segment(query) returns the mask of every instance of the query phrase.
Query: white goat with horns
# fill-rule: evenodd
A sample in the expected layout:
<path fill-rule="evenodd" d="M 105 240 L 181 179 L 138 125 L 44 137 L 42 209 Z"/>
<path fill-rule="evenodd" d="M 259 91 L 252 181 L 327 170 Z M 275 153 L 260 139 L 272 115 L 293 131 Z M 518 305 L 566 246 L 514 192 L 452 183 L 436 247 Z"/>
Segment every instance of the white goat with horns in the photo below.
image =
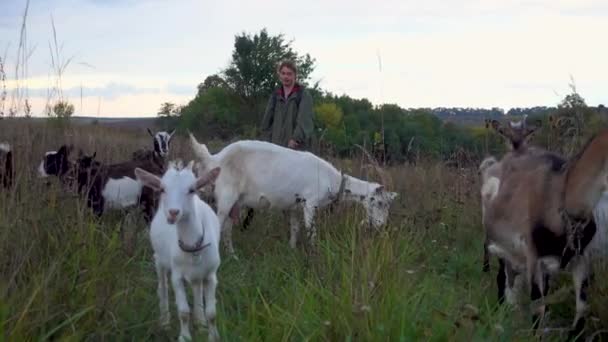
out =
<path fill-rule="evenodd" d="M 194 302 L 194 320 L 201 325 L 208 324 L 209 340 L 218 340 L 219 336 L 215 320 L 216 316 L 216 301 L 217 273 L 220 263 L 219 245 L 220 229 L 218 218 L 212 209 L 198 197 L 197 190 L 214 181 L 220 172 L 220 168 L 214 168 L 197 179 L 192 171 L 193 163 L 191 161 L 185 169 L 180 164 L 172 163 L 161 178 L 140 168 L 135 169 L 136 176 L 144 185 L 161 192 L 160 205 L 151 223 L 150 235 L 158 278 L 158 292 L 160 307 L 160 321 L 163 326 L 168 326 L 170 321 L 168 298 L 167 278 L 170 271 L 172 285 L 174 290 L 181 328 L 179 340 L 191 340 L 189 325 L 190 319 L 190 310 L 183 281 L 188 281 L 193 286 Z"/>
<path fill-rule="evenodd" d="M 191 143 L 196 156 L 200 159 L 203 173 L 220 166 L 222 171 L 215 184 L 214 195 L 216 200 L 218 217 L 223 228 L 223 237 L 229 253 L 234 257 L 234 250 L 231 236 L 232 222 L 229 218 L 237 219 L 239 207 L 243 206 L 255 209 L 272 208 L 289 211 L 290 217 L 290 246 L 295 249 L 297 242 L 297 235 L 299 231 L 298 210 L 302 210 L 309 241 L 315 243 L 316 230 L 313 224 L 316 210 L 340 199 L 357 202 L 363 205 L 367 213 L 367 220 L 374 228 L 386 224 L 391 202 L 397 197 L 397 193 L 388 191 L 381 184 L 365 181 L 343 174 L 326 161 L 309 152 L 297 151 L 266 142 L 246 140 L 232 143 L 215 155 L 211 155 L 206 146 L 200 143 L 190 134 Z"/>

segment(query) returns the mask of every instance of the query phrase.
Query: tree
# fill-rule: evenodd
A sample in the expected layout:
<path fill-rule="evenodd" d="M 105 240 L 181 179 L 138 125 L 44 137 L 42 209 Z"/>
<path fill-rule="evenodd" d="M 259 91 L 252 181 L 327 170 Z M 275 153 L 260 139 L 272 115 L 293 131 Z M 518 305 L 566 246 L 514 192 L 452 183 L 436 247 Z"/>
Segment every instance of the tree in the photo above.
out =
<path fill-rule="evenodd" d="M 174 116 L 179 114 L 179 109 L 174 103 L 166 102 L 162 104 L 160 109 L 158 113 L 157 113 L 159 117 L 169 117 Z"/>
<path fill-rule="evenodd" d="M 565 96 L 559 104 L 554 118 L 554 131 L 551 140 L 556 142 L 558 151 L 567 156 L 571 156 L 582 148 L 583 144 L 590 136 L 594 134 L 599 127 L 600 119 L 598 114 L 587 106 L 583 97 L 577 91 L 574 81 L 570 82 L 571 93 Z"/>
<path fill-rule="evenodd" d="M 277 64 L 284 59 L 290 59 L 296 62 L 298 70 L 298 81 L 306 85 L 310 74 L 314 69 L 315 60 L 308 54 L 300 56 L 292 48 L 292 41 L 286 41 L 282 34 L 274 36 L 269 35 L 266 29 L 262 29 L 260 33 L 252 35 L 245 33 L 235 36 L 235 42 L 230 65 L 223 72 L 224 80 L 236 94 L 249 101 L 253 101 L 263 98 L 267 98 L 276 86 L 278 81 L 276 70 Z"/>
<path fill-rule="evenodd" d="M 58 118 L 65 118 L 65 119 L 69 118 L 73 115 L 74 111 L 74 106 L 68 102 L 66 101 L 58 101 L 53 107 L 52 111 L 54 115 Z"/>
<path fill-rule="evenodd" d="M 198 85 L 198 94 L 200 94 L 212 88 L 228 88 L 228 84 L 227 83 L 221 76 L 217 74 L 213 74 L 205 78 L 204 82 Z"/>
<path fill-rule="evenodd" d="M 343 113 L 341 109 L 334 103 L 321 103 L 315 107 L 315 111 L 317 120 L 325 127 L 336 128 L 342 123 Z"/>

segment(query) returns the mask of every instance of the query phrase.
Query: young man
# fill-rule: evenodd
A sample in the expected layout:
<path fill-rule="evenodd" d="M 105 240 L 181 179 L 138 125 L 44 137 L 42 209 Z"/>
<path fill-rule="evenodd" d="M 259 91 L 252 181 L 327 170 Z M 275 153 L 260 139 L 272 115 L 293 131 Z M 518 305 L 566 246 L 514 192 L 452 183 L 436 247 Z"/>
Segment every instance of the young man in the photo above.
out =
<path fill-rule="evenodd" d="M 299 149 L 303 150 L 310 149 L 312 135 L 314 130 L 312 104 L 312 98 L 309 92 L 301 85 L 297 83 L 297 69 L 294 62 L 289 61 L 282 61 L 279 65 L 278 72 L 281 85 L 271 96 L 268 102 L 261 125 L 261 129 L 264 139 L 276 144 L 288 147 L 294 149 Z"/>
<path fill-rule="evenodd" d="M 309 150 L 311 146 L 314 129 L 312 105 L 312 98 L 309 92 L 301 85 L 297 83 L 297 69 L 295 63 L 288 61 L 283 61 L 279 64 L 278 73 L 281 84 L 280 88 L 273 92 L 267 104 L 261 126 L 263 139 L 282 146 L 300 150 Z M 254 209 L 249 209 L 242 225 L 242 230 L 244 230 L 249 226 L 254 214 Z"/>

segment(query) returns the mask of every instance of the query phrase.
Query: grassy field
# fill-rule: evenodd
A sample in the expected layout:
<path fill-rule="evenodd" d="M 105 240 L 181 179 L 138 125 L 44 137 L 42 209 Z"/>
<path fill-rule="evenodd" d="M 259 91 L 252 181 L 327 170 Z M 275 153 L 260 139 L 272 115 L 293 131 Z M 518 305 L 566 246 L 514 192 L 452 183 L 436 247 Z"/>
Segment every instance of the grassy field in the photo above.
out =
<path fill-rule="evenodd" d="M 504 341 L 537 339 L 530 330 L 530 316 L 526 310 L 497 306 L 494 273 L 481 273 L 482 238 L 476 169 L 456 171 L 434 162 L 414 167 L 402 166 L 389 169 L 400 196 L 393 207 L 389 227 L 381 232 L 365 232 L 357 224 L 363 217 L 362 209 L 355 206 L 342 206 L 333 215 L 319 214 L 319 248 L 312 254 L 304 245 L 293 251 L 288 246 L 288 225 L 279 213 L 258 214 L 249 230 L 242 232 L 235 226 L 234 238 L 239 260 L 224 258 L 219 274 L 218 299 L 218 323 L 221 337 L 227 341 L 408 341 L 421 340 Z M 170 332 L 159 329 L 156 280 L 147 231 L 140 214 L 113 212 L 96 221 L 81 200 L 66 192 L 54 181 L 50 186 L 35 177 L 35 170 L 44 152 L 58 148 L 62 143 L 71 142 L 88 153 L 97 152 L 98 159 L 108 163 L 126 160 L 134 149 L 150 145 L 150 138 L 143 129 L 140 133 L 114 128 L 87 126 L 67 128 L 49 124 L 0 121 L 0 140 L 12 143 L 16 154 L 17 184 L 13 191 L 0 193 L 0 338 L 13 341 L 45 340 L 92 341 L 163 341 L 176 339 L 179 326 L 172 296 L 171 303 L 172 322 Z M 602 270 L 596 276 L 590 295 L 592 308 L 585 335 L 608 328 L 606 271 Z M 574 314 L 574 296 L 563 296 L 564 300 L 552 306 L 544 341 L 561 340 Z M 172 146 L 172 156 L 187 159 L 192 156 L 185 139 L 179 137 Z M 352 175 L 363 177 L 359 161 L 333 160 Z M 554 286 L 568 292 L 569 278 L 563 275 Z M 204 340 L 207 334 L 198 330 L 194 338 Z M 498 268 L 493 261 L 492 272 Z"/>

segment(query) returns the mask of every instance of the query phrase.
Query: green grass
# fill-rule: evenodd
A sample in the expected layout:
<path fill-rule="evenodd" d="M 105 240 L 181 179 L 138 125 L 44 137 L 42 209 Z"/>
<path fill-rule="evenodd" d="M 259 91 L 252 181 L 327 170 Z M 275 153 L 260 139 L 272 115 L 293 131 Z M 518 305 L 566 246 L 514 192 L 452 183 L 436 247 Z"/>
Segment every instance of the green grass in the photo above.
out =
<path fill-rule="evenodd" d="M 382 232 L 369 232 L 358 227 L 363 214 L 357 206 L 340 206 L 332 215 L 321 211 L 318 222 L 318 247 L 313 251 L 304 244 L 293 250 L 288 247 L 288 225 L 279 213 L 259 213 L 248 230 L 241 232 L 237 225 L 233 234 L 239 260 L 224 258 L 218 276 L 218 323 L 222 339 L 226 341 L 447 341 L 492 341 L 534 340 L 527 311 L 497 306 L 494 273 L 481 273 L 482 233 L 475 169 L 457 173 L 434 163 L 417 167 L 397 167 L 390 170 L 400 197 L 393 207 L 390 226 Z M 165 341 L 177 338 L 179 327 L 172 294 L 170 299 L 172 319 L 170 332 L 158 327 L 157 285 L 147 231 L 138 213 L 126 215 L 114 212 L 97 221 L 79 199 L 65 193 L 55 182 L 49 188 L 34 176 L 33 172 L 42 153 L 64 141 L 72 141 L 89 152 L 97 150 L 103 161 L 116 161 L 128 158 L 132 150 L 148 144 L 147 134 L 86 127 L 70 130 L 22 125 L 14 127 L 1 123 L 0 134 L 23 152 L 18 154 L 19 179 L 14 191 L 0 194 L 0 337 L 14 342 L 45 339 L 75 341 Z M 598 274 L 590 295 L 592 308 L 591 315 L 600 321 L 590 320 L 587 333 L 608 328 L 606 272 Z M 568 327 L 573 316 L 574 296 L 567 296 L 564 302 L 552 306 L 550 328 Z M 174 149 L 178 156 L 190 156 L 185 140 L 177 140 Z M 360 175 L 356 162 L 336 161 L 355 175 Z M 544 335 L 544 340 L 561 340 L 561 332 L 553 330 Z M 198 330 L 193 337 L 204 340 L 207 333 Z"/>

